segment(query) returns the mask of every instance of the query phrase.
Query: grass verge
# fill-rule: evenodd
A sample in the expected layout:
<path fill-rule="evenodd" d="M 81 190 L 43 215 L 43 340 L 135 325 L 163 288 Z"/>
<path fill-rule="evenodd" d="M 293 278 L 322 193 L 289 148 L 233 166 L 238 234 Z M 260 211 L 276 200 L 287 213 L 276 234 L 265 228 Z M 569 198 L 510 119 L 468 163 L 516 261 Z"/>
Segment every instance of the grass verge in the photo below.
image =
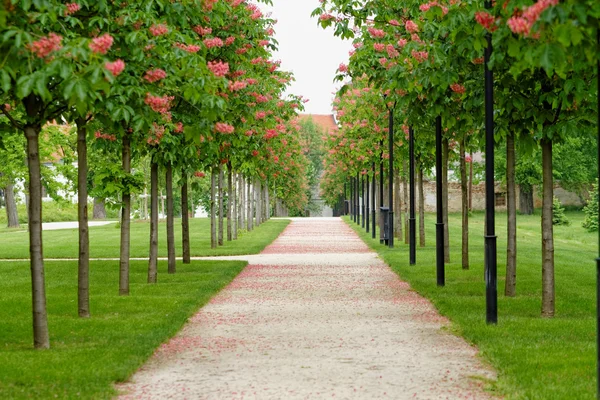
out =
<path fill-rule="evenodd" d="M 440 312 L 452 321 L 451 329 L 479 348 L 481 356 L 499 372 L 499 378 L 492 390 L 511 399 L 596 399 L 596 360 L 595 261 L 597 246 L 597 233 L 589 233 L 582 228 L 583 212 L 567 212 L 571 226 L 554 226 L 555 239 L 556 316 L 551 319 L 541 318 L 541 224 L 539 215 L 527 216 L 519 215 L 517 238 L 518 255 L 517 272 L 517 296 L 511 299 L 504 296 L 506 250 L 506 213 L 497 213 L 499 322 L 497 326 L 488 326 L 485 322 L 485 286 L 483 278 L 483 234 L 484 228 L 483 213 L 475 213 L 470 220 L 470 270 L 461 269 L 461 222 L 459 213 L 449 215 L 451 263 L 446 265 L 446 287 L 436 287 L 435 256 L 435 214 L 426 214 L 426 229 L 427 247 L 417 249 L 417 266 L 410 266 L 408 260 L 408 247 L 403 240 L 396 240 L 394 250 L 385 247 L 350 220 L 345 219 L 359 234 L 361 238 L 383 258 L 401 278 L 409 282 L 416 291 L 430 299 Z"/>
<path fill-rule="evenodd" d="M 238 240 L 230 242 L 224 241 L 224 245 L 216 249 L 210 249 L 210 220 L 205 218 L 190 219 L 190 244 L 192 256 L 211 256 L 257 254 L 275 239 L 285 228 L 291 220 L 271 219 L 249 232 L 241 232 Z M 43 235 L 44 257 L 49 258 L 78 258 L 78 229 L 66 229 L 64 230 L 44 231 Z M 115 224 L 90 228 L 90 254 L 92 258 L 119 258 L 119 249 L 120 231 Z M 27 259 L 29 255 L 29 237 L 27 231 L 0 230 L 0 259 Z M 131 224 L 131 257 L 136 258 L 148 257 L 150 224 L 146 221 L 139 221 Z M 159 225 L 159 257 L 167 257 L 166 240 L 166 221 L 161 221 Z M 181 227 L 180 220 L 176 220 L 175 227 L 175 238 L 176 252 L 178 256 L 182 256 L 181 241 Z"/>
<path fill-rule="evenodd" d="M 124 381 L 143 364 L 160 344 L 175 334 L 190 316 L 233 279 L 245 266 L 247 262 L 207 261 L 195 261 L 190 265 L 177 264 L 178 271 L 175 275 L 161 274 L 157 285 L 146 285 L 147 262 L 131 262 L 131 296 L 118 297 L 118 262 L 98 261 L 91 262 L 91 319 L 77 318 L 77 262 L 46 262 L 47 296 L 51 342 L 51 350 L 37 351 L 32 349 L 30 281 L 28 263 L 14 262 L 0 264 L 0 322 L 0 399 L 90 398 L 99 399 L 110 398 L 115 395 L 113 383 Z M 159 271 L 166 271 L 166 262 L 159 262 Z"/>

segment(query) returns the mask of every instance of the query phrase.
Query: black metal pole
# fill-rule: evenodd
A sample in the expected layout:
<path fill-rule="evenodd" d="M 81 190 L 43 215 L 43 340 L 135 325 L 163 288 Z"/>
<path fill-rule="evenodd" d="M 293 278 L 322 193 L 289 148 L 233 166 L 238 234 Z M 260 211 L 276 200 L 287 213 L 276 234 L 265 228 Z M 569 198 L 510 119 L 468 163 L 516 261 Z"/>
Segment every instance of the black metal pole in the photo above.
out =
<path fill-rule="evenodd" d="M 494 110 L 493 97 L 493 74 L 488 65 L 492 54 L 492 41 L 491 32 L 486 33 L 487 46 L 484 55 L 485 99 L 485 129 L 486 133 L 485 156 L 485 165 L 486 175 L 485 180 L 486 196 L 486 223 L 487 229 L 485 237 L 485 260 L 486 304 L 486 322 L 489 324 L 497 324 L 497 247 L 495 231 L 495 202 L 494 187 L 495 183 L 494 172 L 494 119 L 493 114 Z M 485 7 L 490 10 L 492 6 L 491 1 L 485 1 Z"/>
<path fill-rule="evenodd" d="M 369 176 L 367 173 L 366 178 L 366 186 L 365 184 L 366 190 L 365 194 L 366 200 L 366 210 L 365 214 L 366 222 L 366 232 L 369 233 L 370 229 L 370 223 L 369 219 L 370 215 L 369 198 L 370 189 L 369 184 Z"/>
<path fill-rule="evenodd" d="M 442 119 L 439 115 L 436 119 L 436 212 L 437 216 L 436 231 L 436 264 L 437 286 L 445 286 L 444 244 L 444 228 L 443 217 L 442 174 Z"/>
<path fill-rule="evenodd" d="M 344 190 L 343 199 L 344 197 L 343 204 L 343 210 L 341 214 L 343 215 L 347 215 L 346 210 L 347 192 L 347 177 L 344 181 Z"/>
<path fill-rule="evenodd" d="M 359 174 L 357 171 L 355 181 L 355 194 L 356 192 L 355 199 L 356 214 L 356 218 L 355 222 L 359 225 L 360 225 L 360 200 L 359 183 Z"/>
<path fill-rule="evenodd" d="M 376 210 L 375 203 L 376 191 L 375 170 L 376 172 L 375 166 L 375 162 L 373 162 L 372 167 L 373 176 L 372 183 L 371 193 L 372 217 L 372 238 L 375 239 L 376 237 Z"/>
<path fill-rule="evenodd" d="M 389 109 L 388 145 L 389 157 L 388 190 L 389 211 L 388 216 L 388 236 L 389 240 L 388 242 L 389 248 L 394 248 L 394 235 L 393 204 L 393 200 L 394 156 L 394 108 Z"/>
<path fill-rule="evenodd" d="M 416 229 L 415 206 L 415 166 L 414 136 L 414 131 L 412 125 L 409 128 L 409 188 L 410 204 L 409 227 L 409 261 L 410 265 L 416 265 Z"/>
<path fill-rule="evenodd" d="M 352 201 L 353 217 L 353 221 L 356 222 L 357 215 L 356 204 L 356 185 L 355 178 L 352 178 Z"/>
<path fill-rule="evenodd" d="M 383 194 L 384 186 L 384 178 L 383 155 L 383 139 L 380 142 L 380 147 L 381 151 L 380 156 L 380 161 L 379 165 L 380 169 L 379 182 L 379 195 L 380 217 L 380 243 L 383 244 L 384 242 L 384 234 L 383 236 L 384 223 L 381 211 L 381 207 L 383 207 L 384 199 L 384 192 Z"/>
<path fill-rule="evenodd" d="M 596 259 L 597 279 L 597 323 L 597 398 L 600 399 L 600 233 L 599 231 L 598 244 L 599 257 Z M 597 154 L 599 181 L 600 183 L 600 58 L 597 62 L 597 80 L 598 84 L 597 91 L 597 101 L 598 109 L 597 107 L 598 116 L 597 127 L 598 131 L 597 144 Z M 600 48 L 600 27 L 597 30 L 597 43 Z M 600 194 L 597 200 L 598 200 L 599 214 L 598 212 L 599 224 L 600 227 Z"/>
<path fill-rule="evenodd" d="M 365 180 L 363 175 L 361 178 L 361 195 L 362 193 L 361 202 L 362 210 L 361 227 L 364 228 L 365 226 Z"/>

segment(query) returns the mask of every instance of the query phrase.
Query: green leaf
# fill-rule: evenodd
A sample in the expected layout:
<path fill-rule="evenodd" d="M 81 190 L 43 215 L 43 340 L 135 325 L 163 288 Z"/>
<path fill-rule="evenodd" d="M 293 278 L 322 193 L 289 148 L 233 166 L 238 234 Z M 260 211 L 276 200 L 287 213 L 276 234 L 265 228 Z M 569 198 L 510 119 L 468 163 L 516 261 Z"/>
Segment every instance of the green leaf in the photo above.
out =
<path fill-rule="evenodd" d="M 2 70 L 0 72 L 0 86 L 4 92 L 8 92 L 10 90 L 11 86 L 11 77 L 6 71 Z"/>
<path fill-rule="evenodd" d="M 17 80 L 17 97 L 20 99 L 27 97 L 32 92 L 35 81 L 33 75 L 27 75 L 23 76 Z"/>

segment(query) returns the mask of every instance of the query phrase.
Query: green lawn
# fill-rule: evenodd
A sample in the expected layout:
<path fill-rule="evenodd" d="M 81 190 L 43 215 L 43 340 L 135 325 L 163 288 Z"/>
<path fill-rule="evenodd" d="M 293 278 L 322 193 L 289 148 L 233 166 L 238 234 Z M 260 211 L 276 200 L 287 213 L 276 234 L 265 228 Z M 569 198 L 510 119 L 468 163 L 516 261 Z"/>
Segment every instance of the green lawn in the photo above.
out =
<path fill-rule="evenodd" d="M 166 275 L 166 262 L 159 262 L 159 284 L 147 285 L 147 262 L 138 261 L 131 264 L 131 296 L 118 297 L 118 261 L 95 261 L 91 263 L 91 319 L 77 318 L 77 263 L 72 261 L 46 262 L 47 296 L 51 350 L 36 351 L 32 349 L 30 278 L 28 262 L 0 262 L 0 395 L 1 399 L 98 398 L 110 398 L 116 394 L 112 383 L 126 380 L 153 352 L 159 345 L 178 331 L 189 317 L 238 274 L 247 263 L 243 262 L 193 261 L 191 265 L 178 264 L 176 275 Z"/>
<path fill-rule="evenodd" d="M 596 375 L 596 279 L 595 262 L 598 239 L 597 233 L 589 233 L 581 227 L 583 212 L 567 212 L 571 226 L 555 226 L 556 317 L 552 319 L 541 319 L 541 226 L 540 215 L 518 217 L 518 233 L 517 298 L 507 298 L 503 296 L 506 253 L 506 213 L 497 213 L 498 255 L 499 321 L 497 326 L 488 326 L 485 322 L 485 286 L 483 278 L 483 213 L 475 213 L 470 221 L 470 242 L 471 270 L 461 270 L 460 255 L 460 214 L 451 214 L 449 218 L 451 251 L 451 263 L 446 266 L 446 288 L 436 287 L 435 260 L 435 215 L 429 214 L 426 218 L 427 247 L 417 249 L 417 266 L 410 266 L 408 260 L 408 246 L 396 239 L 396 248 L 391 250 L 379 244 L 379 240 L 374 240 L 355 224 L 347 220 L 396 272 L 416 290 L 431 300 L 443 315 L 448 316 L 452 322 L 451 329 L 479 347 L 482 357 L 499 371 L 499 380 L 492 390 L 511 399 L 596 399 Z"/>
<path fill-rule="evenodd" d="M 270 220 L 251 231 L 240 234 L 237 241 L 227 242 L 225 237 L 224 245 L 216 249 L 210 249 L 210 220 L 205 218 L 190 219 L 190 244 L 192 256 L 242 255 L 258 253 L 278 236 L 289 223 L 289 220 Z M 66 230 L 44 231 L 43 235 L 44 257 L 49 258 L 78 258 L 78 229 L 68 229 Z M 92 258 L 112 258 L 119 257 L 119 245 L 120 231 L 115 224 L 90 228 L 90 253 Z M 29 240 L 28 233 L 24 230 L 6 230 L 0 230 L 0 259 L 25 259 L 29 257 Z M 135 258 L 148 257 L 149 247 L 149 234 L 150 224 L 146 221 L 136 221 L 131 224 L 131 257 Z M 162 220 L 159 226 L 159 257 L 166 257 L 166 223 Z M 176 220 L 175 227 L 175 233 L 176 251 L 178 256 L 182 256 L 181 241 L 181 227 L 180 220 Z"/>

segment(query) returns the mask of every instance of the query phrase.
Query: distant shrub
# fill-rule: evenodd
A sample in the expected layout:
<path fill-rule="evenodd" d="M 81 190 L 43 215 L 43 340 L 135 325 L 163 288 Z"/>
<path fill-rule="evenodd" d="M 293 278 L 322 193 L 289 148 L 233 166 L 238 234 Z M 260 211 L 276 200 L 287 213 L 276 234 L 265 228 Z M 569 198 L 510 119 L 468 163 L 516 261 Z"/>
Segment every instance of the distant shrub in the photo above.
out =
<path fill-rule="evenodd" d="M 598 180 L 596 183 L 592 185 L 592 189 L 590 195 L 589 201 L 583 210 L 585 214 L 585 217 L 582 226 L 591 232 L 594 231 L 598 231 Z"/>

